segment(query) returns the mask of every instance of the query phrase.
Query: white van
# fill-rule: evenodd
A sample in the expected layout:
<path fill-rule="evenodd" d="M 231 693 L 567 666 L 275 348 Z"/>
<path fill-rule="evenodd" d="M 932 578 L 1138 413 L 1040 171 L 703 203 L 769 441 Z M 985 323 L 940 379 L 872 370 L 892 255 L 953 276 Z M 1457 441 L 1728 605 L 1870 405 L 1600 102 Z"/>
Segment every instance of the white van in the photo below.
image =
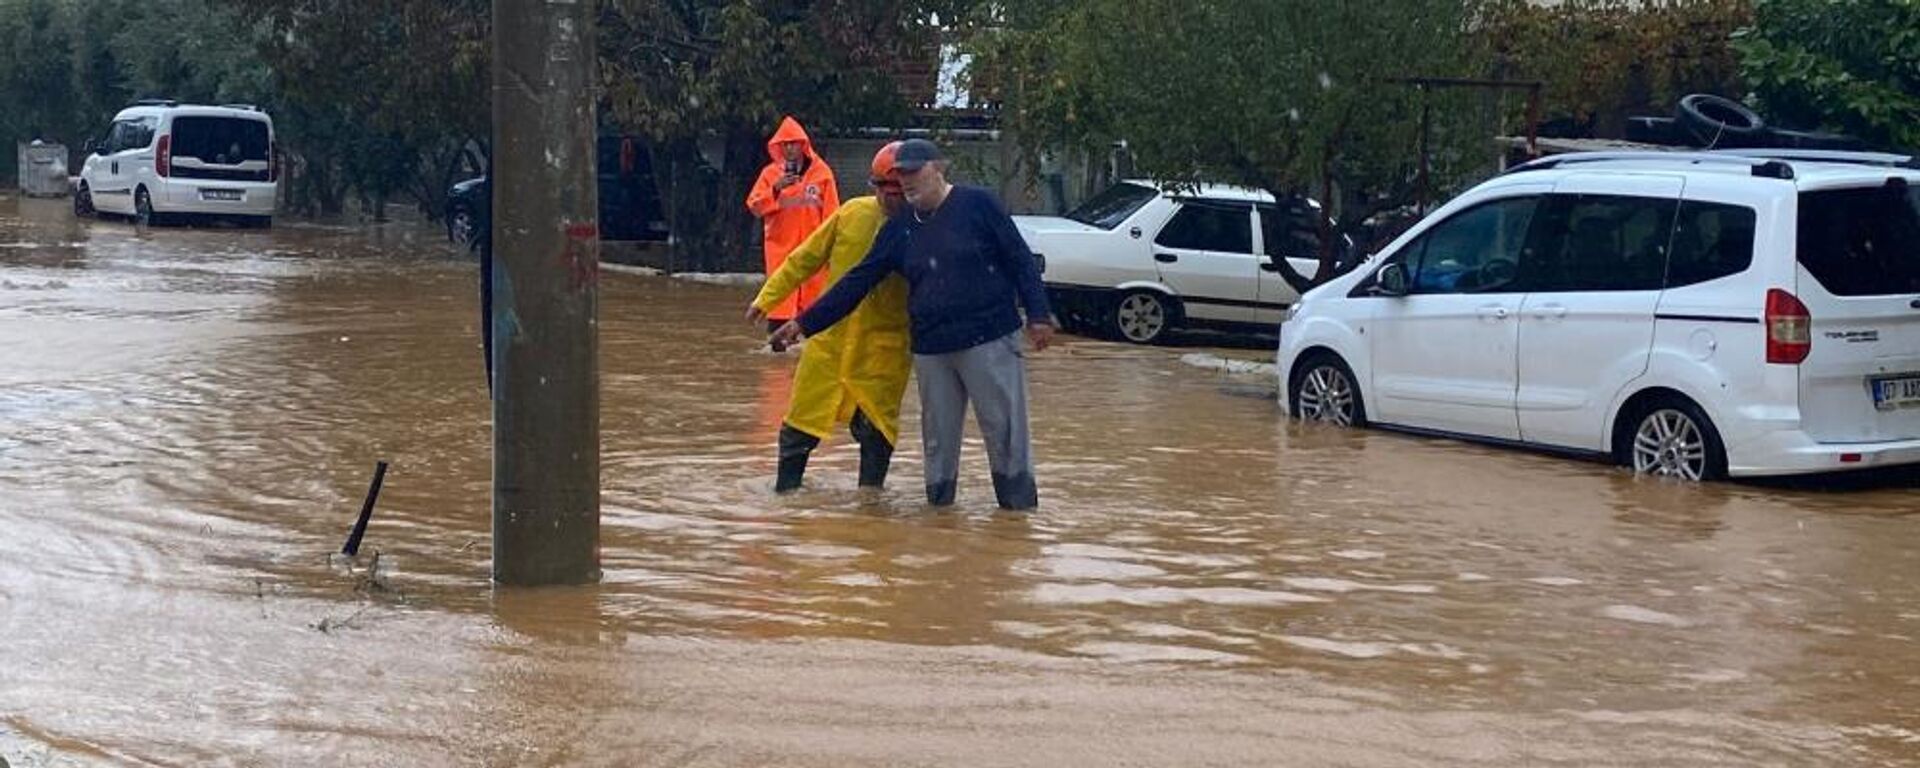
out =
<path fill-rule="evenodd" d="M 104 138 L 90 140 L 78 187 L 73 191 L 76 214 L 110 213 L 152 219 L 183 215 L 207 215 L 237 218 L 259 226 L 269 226 L 276 207 L 273 124 L 269 115 L 246 105 L 214 106 L 181 105 L 169 101 L 145 101 L 118 113 Z"/>
<path fill-rule="evenodd" d="M 1299 418 L 1541 446 L 1609 457 L 1638 471 L 1690 479 L 1811 473 L 1920 462 L 1920 174 L 1906 157 L 1853 153 L 1704 152 L 1562 155 L 1530 163 L 1480 185 L 1436 211 L 1356 271 L 1308 292 L 1283 327 L 1278 358 L 1283 402 Z"/>

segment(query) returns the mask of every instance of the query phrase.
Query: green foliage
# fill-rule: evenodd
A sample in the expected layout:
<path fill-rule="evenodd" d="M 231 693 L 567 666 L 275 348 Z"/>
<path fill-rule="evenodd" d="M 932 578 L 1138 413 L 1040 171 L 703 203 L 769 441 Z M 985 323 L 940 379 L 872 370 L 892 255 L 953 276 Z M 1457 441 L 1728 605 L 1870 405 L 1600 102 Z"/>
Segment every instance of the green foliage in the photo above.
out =
<path fill-rule="evenodd" d="M 16 175 L 14 141 L 41 138 L 60 141 L 73 133 L 78 117 L 67 107 L 68 63 L 72 59 L 71 17 L 60 4 L 51 0 L 0 0 L 0 172 L 9 186 Z"/>
<path fill-rule="evenodd" d="M 605 93 L 603 119 L 650 139 L 681 266 L 702 270 L 737 261 L 746 254 L 754 223 L 743 207 L 744 198 L 767 157 L 763 144 L 783 115 L 794 115 L 814 134 L 831 128 L 897 124 L 908 115 L 892 70 L 902 58 L 930 57 L 936 37 L 931 17 L 955 18 L 972 4 L 966 0 L 603 0 L 598 35 Z M 841 169 L 843 190 L 858 190 L 861 178 L 857 169 Z"/>
<path fill-rule="evenodd" d="M 447 184 L 447 172 L 464 140 L 485 137 L 488 123 L 487 70 L 489 3 L 485 0 L 248 0 L 0 0 L 0 117 L 1 171 L 10 175 L 11 141 L 35 132 L 77 147 L 104 129 L 114 114 L 137 98 L 162 97 L 197 103 L 252 103 L 275 115 L 280 151 L 291 167 L 286 201 L 291 212 L 340 213 L 352 192 L 377 213 L 389 196 L 406 195 L 428 212 L 438 212 Z"/>
<path fill-rule="evenodd" d="M 1729 42 L 1733 32 L 1752 20 L 1751 0 L 1573 0 L 1549 5 L 1521 0 L 1499 0 L 1489 5 L 1485 13 L 1500 75 L 1545 82 L 1543 118 L 1567 118 L 1593 127 L 1598 134 L 1617 136 L 1626 117 L 1638 114 L 1670 114 L 1679 97 L 1700 91 L 1735 98 L 1743 91 L 1739 83 L 1739 62 Z"/>
<path fill-rule="evenodd" d="M 1008 120 L 1031 149 L 1127 142 L 1141 173 L 1166 182 L 1219 181 L 1266 189 L 1278 196 L 1342 197 L 1343 219 L 1348 227 L 1410 194 L 1420 135 L 1420 107 L 1440 100 L 1458 107 L 1435 109 L 1431 139 L 1440 179 L 1457 175 L 1490 155 L 1491 119 L 1477 132 L 1460 128 L 1478 115 L 1472 99 L 1421 93 L 1395 78 L 1479 75 L 1484 69 L 1470 5 L 1459 0 L 1386 0 L 1328 3 L 1299 0 L 1050 0 L 1010 7 L 978 38 L 986 63 L 1010 81 Z M 1326 231 L 1318 281 L 1331 276 L 1333 234 Z M 1297 286 L 1311 282 L 1300 275 L 1287 275 Z"/>
<path fill-rule="evenodd" d="M 1883 146 L 1910 150 L 1920 148 L 1920 3 L 1909 0 L 1758 0 L 1752 25 L 1733 36 L 1743 73 L 1764 110 L 1775 122 L 1842 131 Z"/>
<path fill-rule="evenodd" d="M 289 201 L 294 208 L 329 214 L 339 212 L 350 188 L 377 217 L 390 197 L 405 194 L 429 214 L 441 211 L 450 173 L 467 141 L 485 141 L 490 120 L 489 67 L 490 2 L 484 0 L 255 0 L 245 5 L 246 19 L 258 29 L 258 55 L 270 68 L 279 112 L 276 121 L 294 158 Z"/>

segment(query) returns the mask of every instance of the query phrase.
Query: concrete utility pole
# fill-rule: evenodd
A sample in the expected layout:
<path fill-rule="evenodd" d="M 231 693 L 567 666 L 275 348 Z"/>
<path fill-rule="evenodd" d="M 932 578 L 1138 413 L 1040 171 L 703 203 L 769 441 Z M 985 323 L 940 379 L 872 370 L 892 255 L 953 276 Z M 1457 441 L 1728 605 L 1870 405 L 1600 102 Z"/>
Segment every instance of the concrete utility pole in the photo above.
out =
<path fill-rule="evenodd" d="M 494 371 L 493 577 L 497 584 L 522 586 L 589 583 L 599 579 L 599 411 L 597 353 L 597 291 L 599 244 L 597 225 L 594 0 L 493 0 L 493 142 L 490 177 L 492 217 Z"/>

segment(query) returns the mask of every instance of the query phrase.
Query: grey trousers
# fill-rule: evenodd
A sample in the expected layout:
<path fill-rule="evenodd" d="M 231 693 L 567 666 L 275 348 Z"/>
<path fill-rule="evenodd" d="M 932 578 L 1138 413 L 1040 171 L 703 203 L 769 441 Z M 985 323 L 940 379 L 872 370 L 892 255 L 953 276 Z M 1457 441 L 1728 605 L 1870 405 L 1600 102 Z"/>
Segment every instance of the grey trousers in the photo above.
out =
<path fill-rule="evenodd" d="M 928 503 L 941 507 L 954 503 L 966 412 L 970 402 L 987 449 L 997 502 L 1004 509 L 1031 509 L 1038 505 L 1029 434 L 1026 380 L 1021 332 L 956 352 L 937 355 L 913 355 L 920 402 Z"/>

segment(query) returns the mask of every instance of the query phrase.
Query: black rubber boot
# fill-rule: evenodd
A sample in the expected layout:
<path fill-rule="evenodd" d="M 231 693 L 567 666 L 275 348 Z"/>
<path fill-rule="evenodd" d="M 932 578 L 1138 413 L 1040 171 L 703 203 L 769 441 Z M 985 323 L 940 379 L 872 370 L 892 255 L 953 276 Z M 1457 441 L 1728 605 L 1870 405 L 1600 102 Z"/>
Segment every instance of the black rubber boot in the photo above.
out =
<path fill-rule="evenodd" d="M 951 480 L 937 482 L 929 482 L 926 487 L 927 500 L 929 505 L 937 507 L 952 506 L 955 502 L 958 482 Z"/>
<path fill-rule="evenodd" d="M 856 410 L 850 425 L 850 431 L 860 447 L 859 486 L 873 488 L 884 487 L 895 445 L 888 441 L 883 433 L 866 418 L 864 412 Z"/>
<path fill-rule="evenodd" d="M 1034 477 L 1030 474 L 1023 473 L 1018 475 L 1006 476 L 995 474 L 992 479 L 998 504 L 1003 510 L 1031 510 L 1038 506 L 1038 492 Z"/>
<path fill-rule="evenodd" d="M 775 487 L 775 493 L 785 493 L 796 489 L 801 486 L 810 454 L 820 444 L 818 438 L 783 424 L 778 441 L 778 466 Z"/>

